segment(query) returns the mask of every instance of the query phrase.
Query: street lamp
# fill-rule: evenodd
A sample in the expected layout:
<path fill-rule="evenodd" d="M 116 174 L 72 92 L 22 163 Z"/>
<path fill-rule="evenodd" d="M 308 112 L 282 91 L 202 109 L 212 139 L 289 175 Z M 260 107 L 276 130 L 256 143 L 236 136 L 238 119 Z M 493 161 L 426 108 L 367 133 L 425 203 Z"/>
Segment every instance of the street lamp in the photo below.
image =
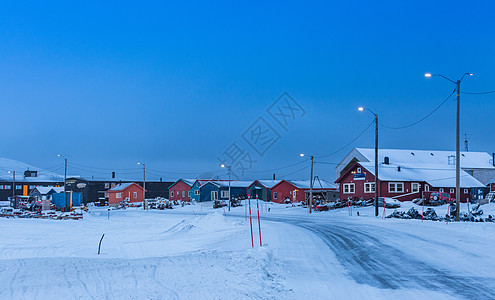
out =
<path fill-rule="evenodd" d="M 310 157 L 311 161 L 310 181 L 310 187 L 309 204 L 309 213 L 312 213 L 313 193 L 313 170 L 314 156 L 311 155 Z M 300 157 L 304 157 L 306 155 L 302 153 L 301 152 Z"/>
<path fill-rule="evenodd" d="M 11 173 L 13 173 L 13 179 L 12 194 L 12 202 L 13 200 L 15 204 L 15 170 L 11 171 L 8 171 L 9 175 Z"/>
<path fill-rule="evenodd" d="M 475 75 L 472 73 L 464 73 L 461 78 L 455 81 L 441 74 L 436 74 L 426 73 L 425 77 L 429 78 L 433 76 L 438 76 L 443 78 L 455 84 L 456 84 L 457 103 L 456 114 L 456 210 L 455 221 L 460 221 L 460 86 L 461 82 L 466 75 L 471 76 Z"/>
<path fill-rule="evenodd" d="M 145 195 L 145 187 L 146 183 L 145 178 L 145 163 L 138 162 L 138 163 L 136 164 L 144 166 L 143 167 L 143 201 L 144 209 L 148 210 L 148 207 Z"/>
<path fill-rule="evenodd" d="M 359 107 L 358 110 L 361 111 L 367 110 L 373 114 L 375 118 L 375 217 L 379 216 L 378 215 L 378 201 L 379 193 L 378 166 L 379 166 L 378 159 L 378 115 L 368 108 Z"/>
<path fill-rule="evenodd" d="M 67 207 L 67 193 L 66 186 L 67 168 L 67 158 L 64 156 L 60 154 L 56 155 L 64 159 L 64 167 L 65 165 L 64 172 L 64 193 L 65 207 Z"/>
<path fill-rule="evenodd" d="M 228 211 L 230 211 L 231 205 L 231 174 L 231 166 L 227 166 L 228 167 L 229 179 L 229 184 L 228 195 L 229 193 L 228 198 L 229 198 L 228 201 Z M 221 167 L 223 168 L 227 167 L 226 166 L 225 164 L 221 164 Z"/>

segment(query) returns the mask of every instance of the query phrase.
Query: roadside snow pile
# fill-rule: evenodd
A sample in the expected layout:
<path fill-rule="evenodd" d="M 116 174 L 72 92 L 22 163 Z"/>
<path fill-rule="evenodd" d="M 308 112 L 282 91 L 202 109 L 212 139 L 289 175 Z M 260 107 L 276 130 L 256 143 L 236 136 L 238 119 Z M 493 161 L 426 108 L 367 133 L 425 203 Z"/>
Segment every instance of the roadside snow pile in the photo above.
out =
<path fill-rule="evenodd" d="M 385 218 L 411 219 L 419 219 L 435 221 L 447 221 L 447 214 L 439 216 L 437 214 L 433 208 L 428 208 L 424 211 L 422 216 L 413 206 L 407 212 L 394 210 L 394 212 Z M 487 218 L 480 217 L 483 215 L 483 210 L 480 209 L 480 205 L 478 204 L 471 209 L 469 214 L 467 213 L 460 213 L 460 220 L 466 222 L 495 222 L 495 217 L 489 214 Z M 454 221 L 455 217 L 455 206 L 451 206 L 450 211 L 449 221 Z"/>
<path fill-rule="evenodd" d="M 215 212 L 206 215 L 197 217 L 189 221 L 183 220 L 165 232 L 166 233 L 175 233 L 184 232 L 199 233 L 197 234 L 219 231 L 221 231 L 239 228 L 241 226 L 240 222 L 230 218 L 231 219 L 226 218 L 221 212 Z"/>

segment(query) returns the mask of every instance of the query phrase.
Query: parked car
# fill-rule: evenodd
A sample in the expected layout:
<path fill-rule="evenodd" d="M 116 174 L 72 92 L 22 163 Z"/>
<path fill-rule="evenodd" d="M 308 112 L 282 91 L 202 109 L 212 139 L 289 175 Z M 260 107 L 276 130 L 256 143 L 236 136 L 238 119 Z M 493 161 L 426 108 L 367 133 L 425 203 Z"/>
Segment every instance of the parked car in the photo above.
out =
<path fill-rule="evenodd" d="M 385 208 L 398 208 L 401 206 L 399 201 L 395 199 L 391 198 L 383 197 L 378 197 L 378 206 L 383 208 L 385 203 Z"/>
<path fill-rule="evenodd" d="M 336 204 L 335 202 L 331 202 L 329 203 L 316 205 L 314 209 L 316 211 L 327 211 L 331 209 L 335 209 Z"/>
<path fill-rule="evenodd" d="M 428 194 L 425 194 L 425 204 L 430 205 L 436 206 L 437 205 L 442 205 L 455 201 L 455 198 L 452 198 L 450 193 L 442 192 L 432 192 Z"/>

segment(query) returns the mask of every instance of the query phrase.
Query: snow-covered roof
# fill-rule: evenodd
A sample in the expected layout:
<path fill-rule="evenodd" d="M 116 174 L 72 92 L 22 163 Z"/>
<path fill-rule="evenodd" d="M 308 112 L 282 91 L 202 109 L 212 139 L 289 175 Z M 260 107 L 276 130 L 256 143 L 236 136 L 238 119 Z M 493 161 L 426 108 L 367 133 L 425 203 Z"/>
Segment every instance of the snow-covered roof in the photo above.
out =
<path fill-rule="evenodd" d="M 64 187 L 43 187 L 39 186 L 35 188 L 41 195 L 45 195 L 52 191 L 52 189 L 55 193 L 59 193 L 64 191 Z"/>
<path fill-rule="evenodd" d="M 317 180 L 313 182 L 313 189 L 337 189 L 337 185 L 334 184 L 324 180 Z M 297 187 L 303 189 L 309 189 L 310 187 L 310 180 L 289 180 L 287 181 L 291 183 Z"/>
<path fill-rule="evenodd" d="M 108 190 L 111 191 L 120 191 L 125 189 L 131 185 L 135 183 L 132 182 L 130 183 L 122 183 L 117 185 L 110 189 Z"/>
<path fill-rule="evenodd" d="M 455 151 L 414 150 L 386 149 L 379 149 L 379 163 L 383 162 L 385 157 L 389 158 L 390 163 L 401 164 L 406 164 L 429 165 L 430 167 L 451 166 L 455 166 Z M 468 169 L 495 169 L 492 162 L 492 156 L 486 152 L 461 152 L 461 168 Z M 356 148 L 354 149 L 364 157 L 364 159 L 357 158 L 361 161 L 374 162 L 375 150 L 371 148 Z"/>
<path fill-rule="evenodd" d="M 251 185 L 253 181 L 230 181 L 230 186 L 233 187 L 246 188 Z M 211 183 L 219 187 L 227 187 L 229 186 L 229 182 L 228 180 L 226 181 L 211 181 L 204 184 L 206 184 Z"/>
<path fill-rule="evenodd" d="M 379 169 L 379 179 L 383 181 L 424 181 L 434 187 L 456 187 L 456 171 L 454 166 L 445 166 L 441 168 L 432 168 L 427 165 L 409 164 L 404 163 L 400 164 L 391 163 L 388 165 L 380 164 Z M 484 185 L 468 173 L 461 169 L 460 186 L 464 188 L 477 187 L 484 187 Z M 374 175 L 375 171 L 374 162 L 359 162 L 361 165 Z"/>
<path fill-rule="evenodd" d="M 0 158 L 0 180 L 5 181 L 12 181 L 13 174 L 7 172 L 12 171 L 16 171 L 16 177 L 15 175 L 16 182 L 63 182 L 64 178 L 63 176 L 50 171 L 47 171 L 37 167 L 19 161 L 6 158 Z M 37 177 L 24 177 L 24 171 L 37 171 Z"/>
<path fill-rule="evenodd" d="M 185 183 L 191 187 L 193 186 L 196 181 L 196 179 L 181 179 L 183 178 L 179 179 L 172 184 L 169 188 L 171 188 L 179 182 L 181 182 L 181 181 Z"/>
<path fill-rule="evenodd" d="M 257 181 L 265 187 L 269 189 L 270 189 L 277 184 L 280 183 L 281 180 L 259 180 Z"/>

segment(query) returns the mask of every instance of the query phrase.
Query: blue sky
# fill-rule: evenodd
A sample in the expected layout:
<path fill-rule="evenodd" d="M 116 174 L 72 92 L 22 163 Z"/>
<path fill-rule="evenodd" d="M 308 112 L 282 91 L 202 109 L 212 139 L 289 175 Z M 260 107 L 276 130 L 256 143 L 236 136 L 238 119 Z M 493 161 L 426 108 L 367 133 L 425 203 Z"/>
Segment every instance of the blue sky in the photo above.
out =
<path fill-rule="evenodd" d="M 454 85 L 440 78 L 424 79 L 424 72 L 441 73 L 454 79 L 466 72 L 473 72 L 476 76 L 464 79 L 462 89 L 473 92 L 495 90 L 495 46 L 493 13 L 495 6 L 491 1 L 337 2 L 195 2 L 179 3 L 100 2 L 4 3 L 0 15 L 0 95 L 2 102 L 1 119 L 3 131 L 2 156 L 62 172 L 62 161 L 56 154 L 63 153 L 69 160 L 69 173 L 104 177 L 114 170 L 122 176 L 141 178 L 137 161 L 147 162 L 151 178 L 193 177 L 205 171 L 224 176 L 217 159 L 260 116 L 271 122 L 265 110 L 284 92 L 289 93 L 305 111 L 305 115 L 291 121 L 286 131 L 271 123 L 281 137 L 245 174 L 245 178 L 271 178 L 272 173 L 294 179 L 309 178 L 309 163 L 298 155 L 302 152 L 319 156 L 329 154 L 347 144 L 368 126 L 374 117 L 370 113 L 356 111 L 362 104 L 379 114 L 381 123 L 390 126 L 408 125 L 428 114 L 452 92 Z M 419 124 L 403 130 L 380 129 L 380 148 L 455 150 L 455 101 L 452 97 L 433 115 Z M 495 94 L 483 95 L 463 94 L 462 98 L 461 133 L 468 133 L 470 150 L 495 152 L 492 129 Z M 336 154 L 316 160 L 315 174 L 325 179 L 335 180 L 334 163 L 339 161 L 354 147 L 373 147 L 373 127 L 354 143 Z"/>

